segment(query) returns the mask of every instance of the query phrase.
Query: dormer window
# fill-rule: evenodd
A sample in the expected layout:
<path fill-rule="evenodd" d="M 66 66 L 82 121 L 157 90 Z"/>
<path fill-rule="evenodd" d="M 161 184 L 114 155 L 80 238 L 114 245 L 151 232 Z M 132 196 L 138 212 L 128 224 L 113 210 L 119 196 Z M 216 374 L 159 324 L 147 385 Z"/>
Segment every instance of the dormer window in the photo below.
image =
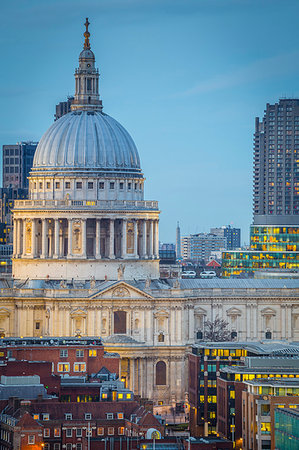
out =
<path fill-rule="evenodd" d="M 72 420 L 72 414 L 70 413 L 66 413 L 65 416 L 65 420 Z"/>
<path fill-rule="evenodd" d="M 92 416 L 91 413 L 85 413 L 85 420 L 91 420 Z"/>
<path fill-rule="evenodd" d="M 113 413 L 106 413 L 106 418 L 110 420 L 112 420 L 114 416 Z"/>

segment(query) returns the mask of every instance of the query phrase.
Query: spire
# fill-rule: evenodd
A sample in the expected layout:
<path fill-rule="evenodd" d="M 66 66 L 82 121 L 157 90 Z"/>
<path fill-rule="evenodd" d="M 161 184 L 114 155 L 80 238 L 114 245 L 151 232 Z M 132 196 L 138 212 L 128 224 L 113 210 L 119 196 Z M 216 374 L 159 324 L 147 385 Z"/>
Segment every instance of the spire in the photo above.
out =
<path fill-rule="evenodd" d="M 90 48 L 90 44 L 89 39 L 90 35 L 88 28 L 90 24 L 87 17 L 85 24 L 86 30 L 84 33 L 85 40 L 84 47 L 79 56 L 79 66 L 75 71 L 75 92 L 74 101 L 71 107 L 72 111 L 77 110 L 85 110 L 102 111 L 102 102 L 99 97 L 99 74 L 98 70 L 95 66 L 95 58 L 94 54 Z"/>
<path fill-rule="evenodd" d="M 88 20 L 88 18 L 86 18 L 86 21 L 84 25 L 85 25 L 86 29 L 85 33 L 84 34 L 85 40 L 84 45 L 84 49 L 90 49 L 90 44 L 89 40 L 90 34 L 88 30 L 88 28 L 90 24 Z"/>

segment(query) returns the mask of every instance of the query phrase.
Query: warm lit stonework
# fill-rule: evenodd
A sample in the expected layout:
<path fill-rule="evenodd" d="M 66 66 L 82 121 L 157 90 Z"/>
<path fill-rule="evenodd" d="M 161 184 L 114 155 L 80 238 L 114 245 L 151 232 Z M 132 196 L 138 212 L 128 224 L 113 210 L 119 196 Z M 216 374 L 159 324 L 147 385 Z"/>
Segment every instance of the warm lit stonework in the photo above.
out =
<path fill-rule="evenodd" d="M 121 125 L 103 112 L 99 92 L 99 77 L 88 39 L 79 57 L 79 67 L 76 71 L 76 92 L 72 111 L 54 122 L 41 139 L 36 151 L 29 181 L 30 199 L 16 201 L 14 209 L 14 243 L 13 276 L 11 280 L 0 280 L 1 297 L 0 310 L 0 335 L 10 337 L 19 336 L 98 336 L 103 339 L 106 350 L 119 353 L 121 360 L 120 374 L 127 386 L 139 395 L 152 399 L 156 408 L 169 407 L 186 400 L 187 384 L 187 354 L 192 344 L 203 338 L 204 322 L 218 316 L 227 320 L 233 337 L 238 340 L 283 339 L 290 341 L 299 339 L 299 290 L 297 280 L 199 280 L 177 279 L 159 280 L 159 211 L 157 202 L 144 200 L 144 179 L 137 150 L 131 137 Z"/>

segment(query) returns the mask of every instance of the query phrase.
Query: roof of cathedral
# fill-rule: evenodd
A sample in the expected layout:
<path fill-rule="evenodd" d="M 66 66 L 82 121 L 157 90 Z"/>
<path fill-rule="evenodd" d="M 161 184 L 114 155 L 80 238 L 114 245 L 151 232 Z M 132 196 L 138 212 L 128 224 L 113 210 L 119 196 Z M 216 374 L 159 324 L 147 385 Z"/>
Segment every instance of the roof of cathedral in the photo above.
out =
<path fill-rule="evenodd" d="M 68 113 L 53 123 L 43 136 L 40 141 L 36 150 L 33 163 L 33 170 L 39 169 L 68 171 L 79 170 L 81 171 L 85 169 L 99 171 L 132 171 L 140 173 L 140 161 L 137 149 L 129 133 L 113 118 L 99 111 L 84 111 L 79 110 Z"/>

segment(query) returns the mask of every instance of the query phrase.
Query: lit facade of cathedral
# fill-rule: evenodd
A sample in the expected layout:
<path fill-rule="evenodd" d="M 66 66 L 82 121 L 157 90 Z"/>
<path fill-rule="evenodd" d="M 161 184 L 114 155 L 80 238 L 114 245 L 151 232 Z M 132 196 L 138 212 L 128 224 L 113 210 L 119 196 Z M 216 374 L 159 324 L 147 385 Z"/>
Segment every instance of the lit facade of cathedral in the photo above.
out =
<path fill-rule="evenodd" d="M 155 404 L 171 405 L 185 400 L 187 388 L 186 356 L 191 344 L 201 337 L 205 320 L 218 316 L 228 320 L 230 328 L 239 341 L 263 339 L 268 331 L 273 339 L 299 340 L 299 290 L 297 280 L 159 280 L 159 211 L 157 202 L 144 200 L 144 180 L 136 147 L 128 132 L 115 120 L 103 112 L 99 92 L 99 76 L 94 55 L 90 47 L 87 21 L 84 48 L 79 57 L 79 68 L 75 71 L 76 89 L 72 111 L 55 122 L 43 136 L 37 148 L 29 181 L 30 199 L 16 201 L 14 209 L 14 238 L 13 279 L 1 281 L 0 332 L 6 336 L 101 336 L 107 351 L 119 352 L 121 359 L 121 376 L 135 393 L 154 400 Z"/>

